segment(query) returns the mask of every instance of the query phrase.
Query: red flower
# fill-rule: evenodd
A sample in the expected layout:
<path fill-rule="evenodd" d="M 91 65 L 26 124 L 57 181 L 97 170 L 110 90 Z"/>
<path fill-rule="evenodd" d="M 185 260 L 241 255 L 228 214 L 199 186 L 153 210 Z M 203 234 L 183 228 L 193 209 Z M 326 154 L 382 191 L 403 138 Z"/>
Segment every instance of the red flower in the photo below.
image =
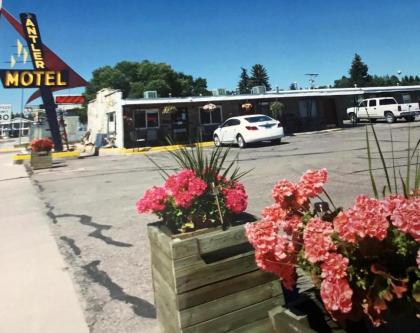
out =
<path fill-rule="evenodd" d="M 166 190 L 162 187 L 153 187 L 147 190 L 144 195 L 136 204 L 136 206 L 138 213 L 147 213 L 149 212 L 154 213 L 163 211 L 166 208 L 165 203 L 167 196 Z"/>
<path fill-rule="evenodd" d="M 165 187 L 173 196 L 177 205 L 183 208 L 187 208 L 190 207 L 192 202 L 195 197 L 202 195 L 207 188 L 207 184 L 201 179 L 196 176 L 193 170 L 186 169 L 176 174 L 169 177 L 168 178 L 165 183 Z"/>
<path fill-rule="evenodd" d="M 326 183 L 328 176 L 327 170 L 325 168 L 320 170 L 310 170 L 306 171 L 304 175 L 301 177 L 300 182 L 298 186 L 302 194 L 307 197 L 313 198 L 322 193 L 324 184 Z"/>
<path fill-rule="evenodd" d="M 233 182 L 232 186 L 227 188 L 222 188 L 222 192 L 225 198 L 225 203 L 227 208 L 234 213 L 238 214 L 244 212 L 247 207 L 247 201 L 248 197 L 246 193 L 245 188 L 241 183 L 237 182 Z"/>
<path fill-rule="evenodd" d="M 41 139 L 35 139 L 31 142 L 30 146 L 32 151 L 35 152 L 41 152 L 45 151 L 48 152 L 52 149 L 54 145 L 52 140 L 48 138 L 43 138 Z"/>
<path fill-rule="evenodd" d="M 346 278 L 341 278 L 343 279 L 331 280 L 326 279 L 322 281 L 321 286 L 321 297 L 326 309 L 329 313 L 338 311 L 342 313 L 347 313 L 351 311 L 352 307 L 352 300 L 353 292 Z"/>
<path fill-rule="evenodd" d="M 305 249 L 305 256 L 310 262 L 315 263 L 320 261 L 324 261 L 327 257 L 329 251 L 337 249 L 333 242 L 331 238 L 331 234 L 333 233 L 333 229 L 330 223 L 321 220 L 317 218 L 312 218 L 308 223 L 305 228 L 303 237 Z"/>

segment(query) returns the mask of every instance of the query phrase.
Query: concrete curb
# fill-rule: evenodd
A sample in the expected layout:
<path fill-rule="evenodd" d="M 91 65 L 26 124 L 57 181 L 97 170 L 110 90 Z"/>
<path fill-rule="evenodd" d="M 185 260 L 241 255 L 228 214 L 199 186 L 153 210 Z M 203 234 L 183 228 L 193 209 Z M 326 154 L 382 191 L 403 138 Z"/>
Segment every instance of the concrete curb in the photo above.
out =
<path fill-rule="evenodd" d="M 148 147 L 140 147 L 137 151 L 137 148 L 132 149 L 124 148 L 101 148 L 99 152 L 99 156 L 120 155 L 124 155 L 128 156 L 133 155 L 142 155 L 147 153 L 156 152 L 164 152 L 175 151 L 187 147 L 192 147 L 196 145 L 194 144 L 190 145 L 170 145 L 166 146 Z M 202 142 L 198 144 L 201 147 L 209 147 L 214 145 L 213 141 L 208 141 L 206 142 Z"/>
<path fill-rule="evenodd" d="M 76 151 L 73 151 L 69 152 L 60 152 L 52 153 L 52 157 L 53 159 L 68 158 L 79 158 L 80 156 L 80 152 Z M 19 161 L 30 160 L 30 154 L 25 154 L 23 155 L 14 155 L 12 158 L 13 161 Z"/>
<path fill-rule="evenodd" d="M 315 131 L 305 132 L 293 133 L 293 136 L 312 135 L 313 134 L 320 134 L 333 132 L 340 131 L 344 130 L 344 128 L 335 128 L 331 129 L 327 129 L 325 130 Z"/>

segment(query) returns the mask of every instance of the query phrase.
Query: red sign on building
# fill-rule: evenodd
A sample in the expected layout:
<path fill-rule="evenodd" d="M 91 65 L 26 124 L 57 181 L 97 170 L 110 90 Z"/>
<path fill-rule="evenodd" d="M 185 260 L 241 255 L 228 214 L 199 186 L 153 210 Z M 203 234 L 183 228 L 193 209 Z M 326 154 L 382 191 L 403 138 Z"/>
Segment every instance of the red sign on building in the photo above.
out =
<path fill-rule="evenodd" d="M 82 95 L 78 96 L 56 96 L 55 99 L 55 103 L 58 104 L 84 104 L 85 100 L 84 96 L 80 96 Z"/>

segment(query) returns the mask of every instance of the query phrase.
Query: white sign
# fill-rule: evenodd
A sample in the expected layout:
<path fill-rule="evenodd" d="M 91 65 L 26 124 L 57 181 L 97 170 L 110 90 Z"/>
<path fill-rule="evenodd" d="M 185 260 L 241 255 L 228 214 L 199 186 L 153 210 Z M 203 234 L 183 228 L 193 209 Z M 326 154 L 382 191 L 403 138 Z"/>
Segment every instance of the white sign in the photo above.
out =
<path fill-rule="evenodd" d="M 12 107 L 12 105 L 10 104 L 0 104 L 0 121 L 2 121 L 6 122 L 11 121 Z"/>

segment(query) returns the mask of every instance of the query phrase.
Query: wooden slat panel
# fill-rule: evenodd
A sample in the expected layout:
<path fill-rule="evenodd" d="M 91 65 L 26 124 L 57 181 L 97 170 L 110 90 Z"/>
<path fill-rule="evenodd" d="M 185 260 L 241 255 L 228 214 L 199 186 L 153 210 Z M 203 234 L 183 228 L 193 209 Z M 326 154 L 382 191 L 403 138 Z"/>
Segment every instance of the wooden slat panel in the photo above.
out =
<path fill-rule="evenodd" d="M 196 289 L 177 295 L 177 307 L 181 310 L 200 304 L 208 302 L 228 295 L 266 283 L 270 281 L 277 280 L 277 277 L 272 274 L 264 272 L 260 270 L 256 270 L 251 272 L 218 282 Z"/>
<path fill-rule="evenodd" d="M 189 326 L 218 317 L 231 312 L 274 297 L 279 297 L 282 301 L 282 290 L 279 281 L 272 281 L 267 283 L 223 297 L 214 300 L 210 302 L 195 306 L 181 311 L 180 316 L 181 327 L 185 327 Z"/>
<path fill-rule="evenodd" d="M 255 262 L 255 256 L 253 251 L 233 257 L 232 257 L 225 260 L 210 264 L 204 267 L 200 266 L 191 266 L 175 272 L 176 277 L 175 278 L 176 283 L 175 290 L 177 294 L 216 282 L 246 273 L 257 269 Z"/>
<path fill-rule="evenodd" d="M 266 319 L 259 320 L 244 326 L 240 327 L 229 332 L 230 333 L 276 333 L 273 328 L 270 320 L 266 318 Z"/>
<path fill-rule="evenodd" d="M 227 314 L 196 325 L 184 328 L 183 333 L 202 333 L 206 332 L 217 333 L 228 332 L 267 317 L 268 315 L 268 311 L 277 305 L 282 301 L 278 298 L 273 298 L 250 306 Z"/>
<path fill-rule="evenodd" d="M 157 310 L 157 316 L 161 327 L 164 327 L 163 332 L 181 332 L 179 321 L 179 311 L 176 310 L 176 296 L 173 292 L 171 288 L 166 282 L 160 273 L 155 270 L 153 271 L 155 298 L 155 302 Z"/>
<path fill-rule="evenodd" d="M 166 259 L 164 255 L 162 255 L 162 252 L 158 251 L 153 251 L 152 249 L 151 253 L 152 271 L 158 271 L 168 284 L 173 288 L 175 288 L 174 270 L 173 269 L 172 262 Z"/>
<path fill-rule="evenodd" d="M 168 258 L 172 258 L 172 252 L 171 243 L 172 239 L 163 232 L 160 229 L 161 224 L 162 223 L 158 222 L 157 223 L 153 223 L 148 225 L 148 236 L 151 243 L 151 249 L 153 252 L 156 248 L 162 251 Z"/>
<path fill-rule="evenodd" d="M 241 226 L 236 226 L 224 231 L 210 235 L 208 234 L 198 237 L 199 249 L 200 253 L 203 254 L 222 249 L 226 247 L 237 245 L 248 242 L 245 232 L 244 225 L 239 225 Z"/>

